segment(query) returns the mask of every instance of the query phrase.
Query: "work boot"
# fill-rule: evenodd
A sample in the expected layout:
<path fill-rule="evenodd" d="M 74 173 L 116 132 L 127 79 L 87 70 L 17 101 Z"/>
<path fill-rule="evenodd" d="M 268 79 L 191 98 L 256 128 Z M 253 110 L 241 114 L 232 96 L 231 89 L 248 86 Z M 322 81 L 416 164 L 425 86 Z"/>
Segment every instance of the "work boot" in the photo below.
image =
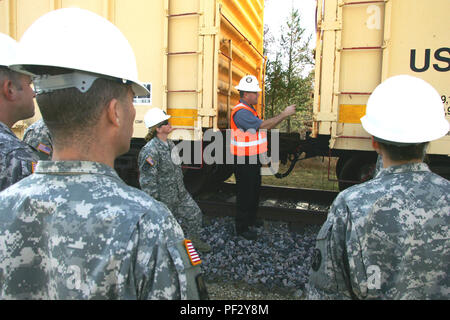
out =
<path fill-rule="evenodd" d="M 243 237 L 248 240 L 256 240 L 257 238 L 257 232 L 252 230 L 246 230 L 244 231 L 236 232 L 237 235 Z"/>
<path fill-rule="evenodd" d="M 212 251 L 211 246 L 203 241 L 196 237 L 191 237 L 192 245 L 193 243 L 194 248 L 202 252 L 203 253 L 208 253 Z"/>

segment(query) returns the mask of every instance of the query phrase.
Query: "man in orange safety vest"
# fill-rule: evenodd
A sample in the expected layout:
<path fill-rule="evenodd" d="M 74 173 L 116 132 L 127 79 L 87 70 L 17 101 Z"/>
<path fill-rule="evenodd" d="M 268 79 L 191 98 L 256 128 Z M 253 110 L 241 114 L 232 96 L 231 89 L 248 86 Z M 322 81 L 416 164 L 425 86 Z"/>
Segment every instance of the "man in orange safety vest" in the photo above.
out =
<path fill-rule="evenodd" d="M 272 118 L 263 121 L 258 115 L 256 109 L 252 106 L 258 103 L 260 89 L 258 81 L 254 75 L 247 75 L 241 79 L 239 85 L 235 87 L 240 93 L 240 102 L 232 109 L 230 122 L 231 126 L 230 153 L 235 156 L 235 174 L 237 191 L 236 198 L 236 203 L 237 207 L 235 224 L 237 235 L 241 236 L 249 240 L 256 240 L 257 236 L 257 232 L 249 228 L 257 224 L 256 218 L 259 201 L 260 188 L 261 184 L 261 165 L 258 158 L 267 152 L 268 148 L 266 130 L 274 128 L 282 121 L 295 113 L 295 105 L 291 105 L 278 115 Z"/>

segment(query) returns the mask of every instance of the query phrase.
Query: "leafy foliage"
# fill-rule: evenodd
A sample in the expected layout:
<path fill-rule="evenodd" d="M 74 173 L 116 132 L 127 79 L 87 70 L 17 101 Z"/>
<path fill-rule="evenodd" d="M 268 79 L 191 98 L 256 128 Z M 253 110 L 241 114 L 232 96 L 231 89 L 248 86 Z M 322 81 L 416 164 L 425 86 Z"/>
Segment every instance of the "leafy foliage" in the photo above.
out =
<path fill-rule="evenodd" d="M 285 24 L 281 27 L 281 36 L 278 40 L 274 38 L 267 26 L 265 26 L 264 37 L 264 54 L 269 56 L 266 73 L 265 90 L 265 118 L 268 119 L 280 113 L 288 105 L 297 104 L 297 114 L 282 122 L 279 126 L 281 131 L 305 133 L 311 125 L 313 101 L 312 97 L 314 76 L 313 71 L 307 72 L 308 68 L 314 64 L 312 50 L 308 49 L 311 36 L 307 37 L 305 34 L 305 29 L 301 27 L 302 20 L 298 10 L 292 8 L 287 19 Z"/>

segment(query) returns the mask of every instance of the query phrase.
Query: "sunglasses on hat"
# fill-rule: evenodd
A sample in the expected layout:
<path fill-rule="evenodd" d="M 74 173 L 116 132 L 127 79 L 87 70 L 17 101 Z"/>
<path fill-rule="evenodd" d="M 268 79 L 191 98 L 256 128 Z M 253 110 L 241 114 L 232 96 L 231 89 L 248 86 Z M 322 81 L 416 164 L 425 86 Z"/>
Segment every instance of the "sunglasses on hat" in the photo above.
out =
<path fill-rule="evenodd" d="M 170 123 L 168 122 L 170 121 L 166 120 L 162 122 L 158 125 L 158 128 L 163 127 L 161 126 L 167 125 Z"/>

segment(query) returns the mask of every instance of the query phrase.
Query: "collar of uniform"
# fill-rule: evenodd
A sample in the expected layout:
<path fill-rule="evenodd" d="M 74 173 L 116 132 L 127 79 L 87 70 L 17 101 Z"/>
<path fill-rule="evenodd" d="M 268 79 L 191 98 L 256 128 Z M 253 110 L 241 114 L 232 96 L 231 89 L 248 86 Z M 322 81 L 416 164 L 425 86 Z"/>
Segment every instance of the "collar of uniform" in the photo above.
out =
<path fill-rule="evenodd" d="M 161 140 L 157 137 L 155 137 L 156 141 L 156 144 L 157 142 L 159 146 L 163 148 L 171 150 L 170 149 L 170 144 L 168 139 L 167 141 L 167 145 Z"/>
<path fill-rule="evenodd" d="M 107 175 L 116 178 L 120 179 L 118 175 L 115 170 L 107 165 L 98 162 L 84 161 L 39 161 L 36 167 L 35 173 L 46 174 L 63 174 L 61 175 L 70 174 L 98 174 Z"/>
<path fill-rule="evenodd" d="M 382 176 L 384 175 L 401 173 L 408 172 L 430 172 L 428 165 L 422 162 L 418 163 L 409 163 L 400 165 L 396 165 L 385 168 L 382 169 L 377 177 L 377 178 Z"/>
<path fill-rule="evenodd" d="M 240 99 L 239 101 L 241 101 L 239 102 L 251 108 L 256 111 L 256 109 L 252 106 L 254 105 L 251 105 L 247 104 L 244 100 Z"/>
<path fill-rule="evenodd" d="M 12 136 L 16 138 L 17 138 L 13 131 L 8 126 L 2 122 L 0 120 L 0 132 L 3 132 Z"/>

